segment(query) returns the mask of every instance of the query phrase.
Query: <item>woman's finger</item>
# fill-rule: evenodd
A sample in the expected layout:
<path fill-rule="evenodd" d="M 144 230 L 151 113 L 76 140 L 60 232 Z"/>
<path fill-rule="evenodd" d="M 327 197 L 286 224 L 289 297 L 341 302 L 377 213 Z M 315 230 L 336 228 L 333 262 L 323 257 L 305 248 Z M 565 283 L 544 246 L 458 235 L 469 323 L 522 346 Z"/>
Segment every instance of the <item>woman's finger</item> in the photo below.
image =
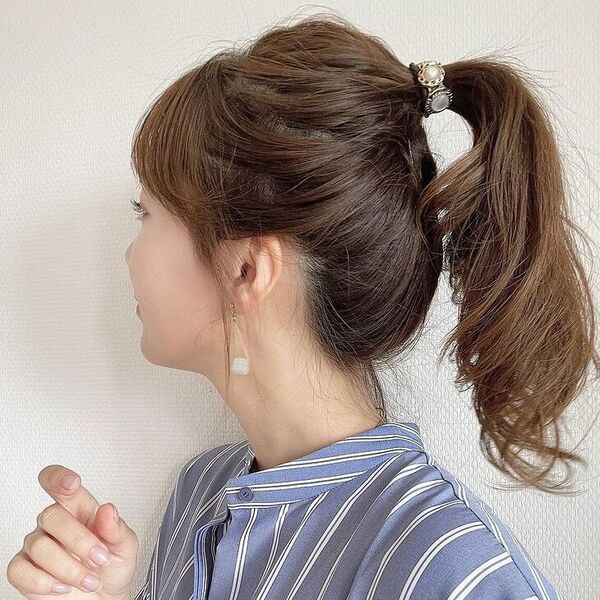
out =
<path fill-rule="evenodd" d="M 62 545 L 39 528 L 24 537 L 23 550 L 32 563 L 59 581 L 79 589 L 84 592 L 99 591 L 101 583 L 100 577 L 67 551 Z"/>
<path fill-rule="evenodd" d="M 88 524 L 92 522 L 99 505 L 98 501 L 93 495 L 82 483 L 81 478 L 76 472 L 61 465 L 51 464 L 42 469 L 38 475 L 38 480 L 42 488 L 59 504 L 63 506 L 77 518 L 80 522 Z M 70 476 L 73 480 L 68 488 L 63 487 L 63 478 Z"/>
<path fill-rule="evenodd" d="M 88 566 L 92 568 L 102 567 L 110 561 L 110 553 L 107 547 L 97 536 L 61 505 L 55 503 L 47 507 L 38 515 L 37 520 L 38 527 L 45 531 Z"/>
<path fill-rule="evenodd" d="M 19 551 L 11 560 L 8 564 L 6 572 L 7 579 L 12 586 L 22 595 L 29 594 L 36 594 L 45 595 L 51 593 L 67 593 L 71 588 L 45 571 L 34 565 L 23 551 Z M 62 586 L 62 589 L 53 588 L 54 585 Z"/>

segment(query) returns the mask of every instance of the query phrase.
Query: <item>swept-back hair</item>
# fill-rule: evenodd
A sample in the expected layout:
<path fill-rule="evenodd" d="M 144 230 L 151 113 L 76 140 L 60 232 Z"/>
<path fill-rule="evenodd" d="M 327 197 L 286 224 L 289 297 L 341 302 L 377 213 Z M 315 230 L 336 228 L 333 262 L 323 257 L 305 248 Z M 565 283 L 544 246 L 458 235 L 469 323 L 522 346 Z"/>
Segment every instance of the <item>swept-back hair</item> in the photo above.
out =
<path fill-rule="evenodd" d="M 573 461 L 588 465 L 582 457 L 560 446 L 560 416 L 581 391 L 591 364 L 599 372 L 592 293 L 575 246 L 575 233 L 585 236 L 568 215 L 563 168 L 548 111 L 525 72 L 501 58 L 490 56 L 444 64 L 445 84 L 454 92 L 450 109 L 464 118 L 473 132 L 473 146 L 439 175 L 423 126 L 421 89 L 411 72 L 378 37 L 366 34 L 337 15 L 318 14 L 291 25 L 274 27 L 243 47 L 224 49 L 173 81 L 147 109 L 136 129 L 132 149 L 132 167 L 143 188 L 161 203 L 190 233 L 197 259 L 213 273 L 222 296 L 223 324 L 229 341 L 227 286 L 232 276 L 222 251 L 227 240 L 277 234 L 297 255 L 307 333 L 322 354 L 372 393 L 374 406 L 388 419 L 377 368 L 389 366 L 419 338 L 442 271 L 447 271 L 454 301 L 459 307 L 458 323 L 443 346 L 440 360 L 449 350 L 457 365 L 457 383 L 472 387 L 473 404 L 481 426 L 480 445 L 490 463 L 522 486 L 566 495 Z M 557 460 L 569 467 L 565 480 L 556 484 L 553 469 Z M 229 344 L 227 340 L 227 374 L 229 379 Z M 531 463 L 521 451 L 533 454 Z"/>

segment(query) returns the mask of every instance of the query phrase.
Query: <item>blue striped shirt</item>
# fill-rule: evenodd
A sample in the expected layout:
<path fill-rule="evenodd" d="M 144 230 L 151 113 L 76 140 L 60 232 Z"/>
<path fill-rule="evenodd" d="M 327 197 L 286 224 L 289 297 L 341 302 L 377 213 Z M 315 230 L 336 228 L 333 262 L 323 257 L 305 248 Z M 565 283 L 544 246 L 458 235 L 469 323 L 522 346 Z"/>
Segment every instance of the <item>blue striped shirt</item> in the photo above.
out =
<path fill-rule="evenodd" d="M 552 600 L 562 598 L 517 539 L 487 504 L 434 460 L 424 449 L 419 427 L 414 422 L 389 422 L 338 441 L 295 460 L 256 472 L 250 471 L 255 455 L 248 440 L 220 445 L 191 458 L 181 469 L 158 531 L 146 579 L 134 600 L 379 600 L 400 599 L 423 600 Z"/>

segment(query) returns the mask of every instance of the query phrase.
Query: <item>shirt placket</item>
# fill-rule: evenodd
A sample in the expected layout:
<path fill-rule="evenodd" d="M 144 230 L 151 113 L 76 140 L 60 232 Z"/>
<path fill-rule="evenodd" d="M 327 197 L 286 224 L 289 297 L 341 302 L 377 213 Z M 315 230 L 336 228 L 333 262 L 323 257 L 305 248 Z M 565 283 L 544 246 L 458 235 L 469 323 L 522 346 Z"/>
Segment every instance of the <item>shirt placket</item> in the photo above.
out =
<path fill-rule="evenodd" d="M 211 574 L 204 569 L 203 557 L 206 561 L 209 569 L 213 567 L 212 562 L 209 545 L 215 532 L 215 528 L 222 522 L 218 519 L 214 519 L 199 529 L 195 534 L 194 547 L 194 585 L 193 600 L 207 600 L 210 588 L 209 581 Z M 207 535 L 209 540 L 207 545 Z"/>

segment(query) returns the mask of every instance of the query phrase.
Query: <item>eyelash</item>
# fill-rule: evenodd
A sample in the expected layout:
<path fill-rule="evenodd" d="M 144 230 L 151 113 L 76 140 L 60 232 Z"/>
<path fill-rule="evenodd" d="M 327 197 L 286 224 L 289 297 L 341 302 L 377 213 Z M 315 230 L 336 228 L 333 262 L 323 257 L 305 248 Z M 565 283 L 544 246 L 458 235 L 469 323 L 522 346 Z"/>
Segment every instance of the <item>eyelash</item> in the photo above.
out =
<path fill-rule="evenodd" d="M 148 214 L 147 212 L 142 205 L 138 202 L 134 200 L 130 200 L 130 203 L 134 212 L 138 214 L 137 219 L 141 221 L 146 214 Z"/>

